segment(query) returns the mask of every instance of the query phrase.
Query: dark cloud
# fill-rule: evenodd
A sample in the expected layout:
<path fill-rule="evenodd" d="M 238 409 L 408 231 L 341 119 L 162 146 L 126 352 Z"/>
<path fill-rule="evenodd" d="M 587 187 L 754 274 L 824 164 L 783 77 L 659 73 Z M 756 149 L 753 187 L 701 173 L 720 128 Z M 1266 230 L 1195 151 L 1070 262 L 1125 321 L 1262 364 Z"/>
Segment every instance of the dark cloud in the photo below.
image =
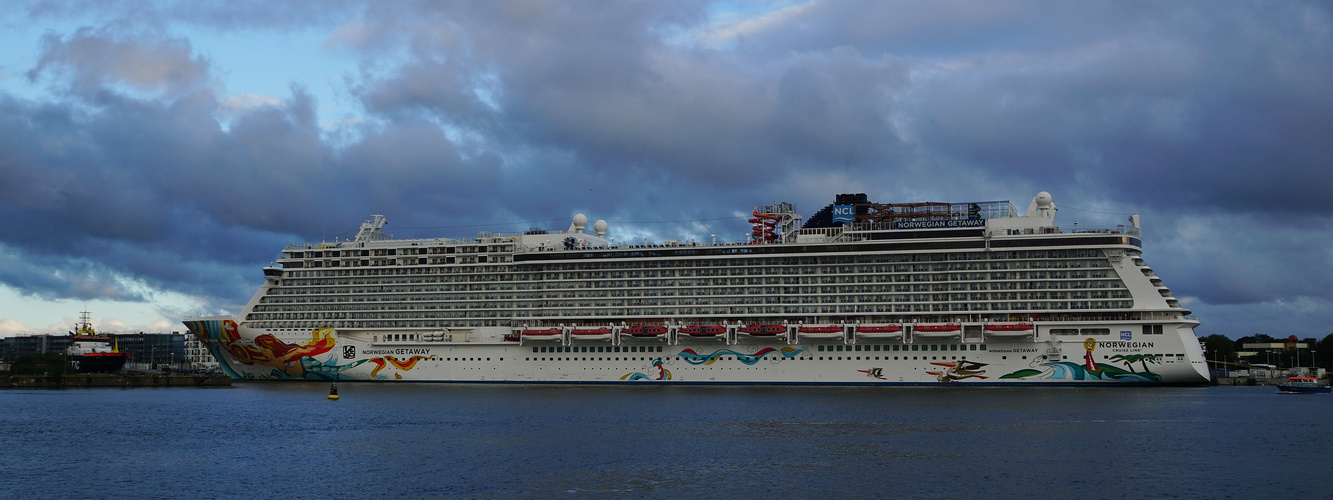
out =
<path fill-rule="evenodd" d="M 1333 278 L 1320 242 L 1329 239 L 1333 101 L 1325 87 L 1333 75 L 1333 22 L 1324 3 L 820 2 L 801 4 L 740 24 L 708 25 L 712 5 L 700 2 L 335 2 L 266 2 L 192 3 L 29 2 L 23 7 L 35 21 L 93 15 L 101 26 L 46 34 L 29 79 L 53 89 L 49 101 L 0 94 L 0 216 L 15 224 L 0 240 L 17 256 L 0 269 L 2 282 L 42 296 L 104 296 L 151 301 L 116 283 L 137 279 L 150 288 L 206 297 L 219 310 L 243 303 L 259 279 L 255 271 L 288 242 L 346 235 L 369 213 L 385 213 L 400 236 L 468 235 L 478 229 L 512 230 L 579 212 L 611 221 L 620 241 L 649 237 L 736 238 L 745 224 L 725 218 L 754 206 L 787 199 L 811 215 L 839 192 L 866 192 L 879 201 L 1013 199 L 1021 209 L 1038 189 L 1055 193 L 1062 223 L 1115 224 L 1132 212 L 1144 213 L 1149 262 L 1202 314 L 1222 307 L 1291 312 L 1290 327 L 1308 327 L 1326 320 L 1307 306 L 1333 301 Z M 302 86 L 259 107 L 228 104 L 207 54 L 174 25 L 223 31 L 301 29 L 324 33 L 324 47 L 363 58 L 359 71 L 341 76 L 347 99 L 363 114 L 359 123 L 320 126 L 320 102 Z M 57 276 L 100 275 L 82 282 Z"/>

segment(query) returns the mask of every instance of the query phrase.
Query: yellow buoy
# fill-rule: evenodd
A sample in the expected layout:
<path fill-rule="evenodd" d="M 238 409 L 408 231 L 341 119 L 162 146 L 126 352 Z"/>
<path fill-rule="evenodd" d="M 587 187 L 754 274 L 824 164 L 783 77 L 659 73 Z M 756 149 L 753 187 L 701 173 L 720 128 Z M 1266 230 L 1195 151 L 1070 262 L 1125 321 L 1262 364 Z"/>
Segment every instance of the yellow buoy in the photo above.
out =
<path fill-rule="evenodd" d="M 338 400 L 339 397 L 336 384 L 332 384 L 330 390 L 328 397 L 329 400 Z"/>

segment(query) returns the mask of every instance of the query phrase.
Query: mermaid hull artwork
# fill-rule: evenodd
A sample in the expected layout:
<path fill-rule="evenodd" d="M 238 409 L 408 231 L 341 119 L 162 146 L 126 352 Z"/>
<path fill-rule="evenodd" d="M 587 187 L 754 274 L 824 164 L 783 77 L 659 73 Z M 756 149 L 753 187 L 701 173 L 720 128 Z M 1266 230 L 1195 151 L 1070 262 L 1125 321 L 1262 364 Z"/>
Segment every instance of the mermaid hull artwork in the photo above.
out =
<path fill-rule="evenodd" d="M 1183 325 L 1177 333 L 1151 336 L 1125 335 L 1102 338 L 1046 335 L 1043 325 L 1040 342 L 965 338 L 948 341 L 867 340 L 851 338 L 812 341 L 794 336 L 777 341 L 752 339 L 736 334 L 720 340 L 667 335 L 662 338 L 593 342 L 566 335 L 556 342 L 503 341 L 509 329 L 499 328 L 494 332 L 344 332 L 328 327 L 305 332 L 268 332 L 247 328 L 228 316 L 186 319 L 187 328 L 204 340 L 227 374 L 237 380 L 397 381 L 412 382 L 758 384 L 904 385 L 953 384 L 1197 385 L 1209 382 L 1206 370 L 1190 350 L 1199 348 L 1190 325 Z"/>

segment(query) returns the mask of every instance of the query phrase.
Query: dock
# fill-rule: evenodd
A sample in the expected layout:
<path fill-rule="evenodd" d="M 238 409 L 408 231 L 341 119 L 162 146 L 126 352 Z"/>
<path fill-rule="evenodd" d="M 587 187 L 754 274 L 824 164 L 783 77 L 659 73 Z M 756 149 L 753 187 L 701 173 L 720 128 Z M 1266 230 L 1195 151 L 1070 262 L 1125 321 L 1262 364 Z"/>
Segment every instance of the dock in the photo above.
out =
<path fill-rule="evenodd" d="M 144 387 L 226 387 L 231 385 L 231 379 L 224 375 L 184 374 L 129 373 L 125 374 L 68 374 L 46 375 L 0 375 L 0 389 L 54 389 L 77 388 L 121 388 Z"/>
<path fill-rule="evenodd" d="M 1288 378 L 1266 377 L 1215 377 L 1213 380 L 1213 385 L 1224 386 L 1274 386 L 1286 382 Z M 1322 379 L 1319 384 L 1326 386 L 1330 384 L 1327 379 Z"/>

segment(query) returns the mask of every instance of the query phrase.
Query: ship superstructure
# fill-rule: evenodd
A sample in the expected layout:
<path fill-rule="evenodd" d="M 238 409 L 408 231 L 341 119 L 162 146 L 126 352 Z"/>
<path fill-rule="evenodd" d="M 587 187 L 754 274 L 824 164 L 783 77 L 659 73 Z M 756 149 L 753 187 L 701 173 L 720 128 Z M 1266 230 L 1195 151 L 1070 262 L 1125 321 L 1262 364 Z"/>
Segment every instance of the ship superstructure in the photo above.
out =
<path fill-rule="evenodd" d="M 1055 225 L 1056 206 L 1045 191 L 1035 196 L 1022 216 L 1010 202 L 877 204 L 860 195 L 842 195 L 798 228 L 801 218 L 789 202 L 753 208 L 749 241 L 742 244 L 670 240 L 661 244 L 617 244 L 607 238 L 608 223 L 576 215 L 567 230 L 480 234 L 470 239 L 394 239 L 383 232 L 385 217 L 373 216 L 351 241 L 289 245 L 274 266 L 264 268 L 265 283 L 237 317 L 187 318 L 186 325 L 204 340 L 234 378 L 411 380 L 424 381 L 916 384 L 946 382 L 1203 383 L 1209 378 L 1193 328 L 1198 324 L 1144 261 L 1137 215 L 1127 225 L 1106 229 L 1065 231 Z"/>
<path fill-rule="evenodd" d="M 123 369 L 128 359 L 128 353 L 120 352 L 116 341 L 110 337 L 98 334 L 93 328 L 89 311 L 80 312 L 80 318 L 71 334 L 71 341 L 66 350 L 66 354 L 69 364 L 78 373 L 108 373 L 117 372 Z"/>

